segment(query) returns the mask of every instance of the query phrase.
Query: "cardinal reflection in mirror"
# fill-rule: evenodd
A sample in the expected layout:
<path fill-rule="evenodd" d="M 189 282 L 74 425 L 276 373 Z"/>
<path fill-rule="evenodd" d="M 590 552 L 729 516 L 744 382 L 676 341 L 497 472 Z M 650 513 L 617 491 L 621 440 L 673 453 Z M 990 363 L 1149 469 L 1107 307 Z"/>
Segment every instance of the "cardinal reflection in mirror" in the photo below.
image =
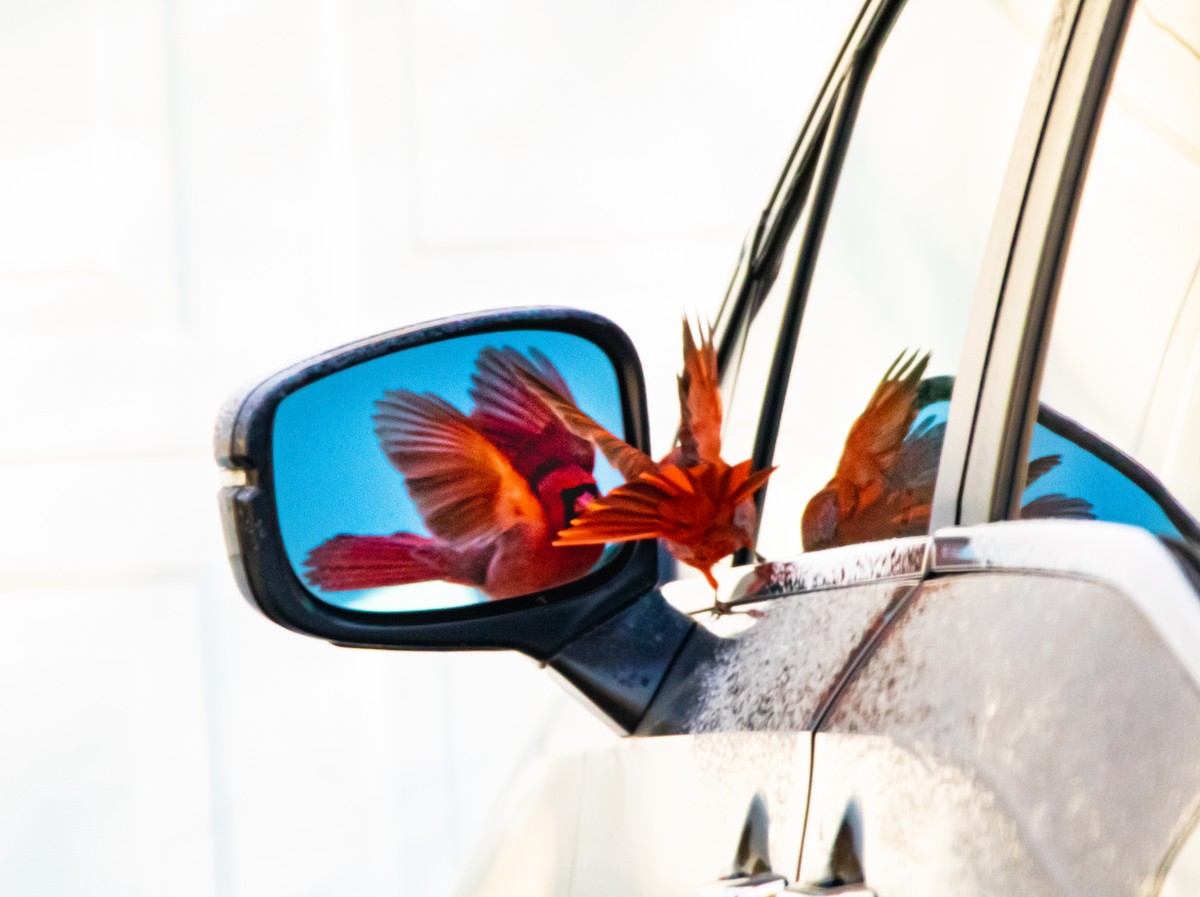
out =
<path fill-rule="evenodd" d="M 379 445 L 393 467 L 404 476 L 406 488 L 430 535 L 402 531 L 388 535 L 337 535 L 311 550 L 304 564 L 308 583 L 325 591 L 359 590 L 437 580 L 476 587 L 492 600 L 533 593 L 575 580 L 589 571 L 601 556 L 603 545 L 554 547 L 555 536 L 598 496 L 592 443 L 570 432 L 548 406 L 526 386 L 518 371 L 553 384 L 556 390 L 570 396 L 567 383 L 551 361 L 534 347 L 525 355 L 515 349 L 486 347 L 477 355 L 469 393 L 474 406 L 469 416 L 435 394 L 391 390 L 375 403 L 374 423 Z"/>

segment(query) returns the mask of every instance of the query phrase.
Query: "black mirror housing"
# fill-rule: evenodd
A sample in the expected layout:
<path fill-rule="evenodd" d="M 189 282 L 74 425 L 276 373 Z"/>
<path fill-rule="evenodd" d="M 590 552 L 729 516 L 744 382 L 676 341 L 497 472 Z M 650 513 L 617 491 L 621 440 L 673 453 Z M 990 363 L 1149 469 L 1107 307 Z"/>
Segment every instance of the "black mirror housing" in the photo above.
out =
<path fill-rule="evenodd" d="M 280 403 L 301 389 L 347 369 L 409 349 L 428 346 L 465 337 L 536 331 L 575 336 L 601 350 L 615 374 L 626 441 L 645 452 L 650 448 L 642 368 L 630 339 L 613 323 L 595 314 L 560 308 L 528 308 L 453 317 L 381 334 L 325 353 L 284 370 L 228 403 L 217 424 L 215 458 L 226 471 L 229 484 L 221 488 L 220 503 L 228 552 L 236 579 L 249 602 L 273 621 L 289 629 L 346 646 L 425 650 L 470 649 L 515 649 L 545 662 L 562 648 L 654 589 L 657 579 L 657 550 L 653 541 L 623 545 L 603 564 L 571 582 L 518 597 L 448 608 L 395 611 L 361 610 L 322 599 L 298 577 L 294 555 L 290 560 L 280 522 L 276 470 L 275 422 Z"/>

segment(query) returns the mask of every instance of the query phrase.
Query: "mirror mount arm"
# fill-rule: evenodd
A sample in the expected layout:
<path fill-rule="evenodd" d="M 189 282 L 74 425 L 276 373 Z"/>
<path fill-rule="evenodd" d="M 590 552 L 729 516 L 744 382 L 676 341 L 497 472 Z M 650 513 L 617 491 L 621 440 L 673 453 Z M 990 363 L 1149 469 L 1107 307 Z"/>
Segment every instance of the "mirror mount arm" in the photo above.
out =
<path fill-rule="evenodd" d="M 545 662 L 571 690 L 580 694 L 623 733 L 632 733 L 638 728 L 685 644 L 698 626 L 693 620 L 669 604 L 658 589 L 654 589 L 624 609 L 563 647 Z"/>

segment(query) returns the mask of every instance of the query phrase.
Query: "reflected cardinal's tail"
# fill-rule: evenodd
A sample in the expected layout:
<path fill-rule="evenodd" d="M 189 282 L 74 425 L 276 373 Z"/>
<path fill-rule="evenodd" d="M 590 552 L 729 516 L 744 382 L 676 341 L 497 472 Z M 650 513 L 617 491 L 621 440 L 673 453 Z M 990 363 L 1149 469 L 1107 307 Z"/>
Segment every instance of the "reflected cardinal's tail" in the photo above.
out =
<path fill-rule="evenodd" d="M 309 584 L 326 591 L 342 591 L 383 587 L 435 580 L 461 581 L 454 570 L 459 554 L 442 541 L 410 533 L 397 533 L 385 536 L 362 536 L 342 534 L 329 539 L 311 551 L 305 561 L 305 578 Z"/>

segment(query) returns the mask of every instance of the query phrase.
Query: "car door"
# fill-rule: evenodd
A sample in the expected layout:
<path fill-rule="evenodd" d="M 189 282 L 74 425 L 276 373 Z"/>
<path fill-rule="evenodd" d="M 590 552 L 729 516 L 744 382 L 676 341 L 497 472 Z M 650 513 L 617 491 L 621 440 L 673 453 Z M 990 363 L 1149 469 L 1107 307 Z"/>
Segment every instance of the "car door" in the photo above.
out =
<path fill-rule="evenodd" d="M 1196 883 L 1194 827 L 1200 802 L 1200 607 L 1197 592 L 1197 380 L 1200 241 L 1200 15 L 1193 4 L 1110 3 L 1064 4 L 1063 63 L 1030 110 L 1046 122 L 1035 164 L 1009 177 L 1024 206 L 999 265 L 982 273 L 980 289 L 1002 296 L 978 396 L 956 393 L 951 414 L 971 409 L 961 474 L 941 477 L 956 500 L 942 503 L 944 522 L 969 525 L 937 530 L 927 580 L 913 593 L 831 705 L 814 742 L 813 790 L 799 879 L 819 890 L 841 883 L 879 894 L 1122 894 L 1187 893 Z M 1039 476 L 1033 461 L 1048 456 L 1057 462 Z M 1030 520 L 1030 508 L 1060 521 Z"/>
<path fill-rule="evenodd" d="M 914 301 L 912 327 L 898 333 L 895 319 L 847 333 L 844 314 L 829 315 L 846 296 L 839 287 L 847 272 L 864 276 L 854 300 L 865 322 L 888 307 L 870 304 L 869 290 L 912 269 L 892 248 L 886 227 L 864 238 L 863 220 L 885 205 L 892 213 L 888 226 L 924 234 L 932 227 L 966 253 L 983 253 L 989 213 L 939 229 L 935 209 L 914 217 L 906 206 L 943 176 L 985 209 L 994 203 L 1025 89 L 1033 69 L 1042 23 L 1002 11 L 977 23 L 954 23 L 959 30 L 1008 24 L 1015 36 L 994 60 L 998 69 L 988 75 L 996 105 L 977 116 L 987 127 L 958 133 L 930 156 L 927 148 L 945 129 L 926 122 L 947 100 L 937 86 L 962 57 L 955 31 L 931 30 L 947 5 L 932 6 L 912 28 L 902 29 L 894 55 L 887 43 L 899 5 L 870 2 L 827 84 L 719 324 L 727 403 L 723 453 L 733 460 L 763 453 L 797 338 L 797 326 L 813 276 L 828 278 L 805 312 L 822 323 L 799 331 L 799 341 L 829 342 L 831 357 L 844 356 L 832 410 L 821 409 L 824 454 L 808 470 L 809 480 L 792 480 L 797 462 L 782 464 L 766 501 L 760 547 L 771 561 L 722 572 L 720 595 L 682 569 L 663 590 L 667 600 L 701 624 L 678 658 L 634 739 L 566 761 L 548 780 L 527 814 L 557 841 L 544 861 L 552 866 L 522 886 L 581 895 L 673 895 L 729 892 L 795 878 L 808 798 L 811 731 L 824 706 L 885 622 L 923 576 L 926 543 L 923 526 L 905 526 L 906 540 L 824 554 L 814 562 L 800 558 L 799 509 L 834 471 L 845 430 L 900 349 L 935 350 L 939 371 L 952 374 L 970 312 L 970 287 L 958 271 L 931 306 L 922 299 L 926 273 L 940 265 L 940 251 L 926 255 L 918 274 L 900 285 Z M 509 837 L 492 861 L 497 873 L 473 886 L 473 893 L 506 893 L 499 869 L 515 868 L 526 836 Z M 917 180 L 906 186 L 892 175 L 915 162 Z M 942 54 L 942 68 L 925 66 L 929 53 Z M 904 156 L 894 155 L 899 136 L 907 133 Z M 863 340 L 861 360 L 845 349 Z M 816 246 L 835 260 L 816 262 Z"/>
<path fill-rule="evenodd" d="M 637 734 L 642 736 L 584 758 L 569 894 L 750 893 L 738 889 L 779 887 L 778 879 L 794 880 L 808 791 L 809 737 L 824 708 L 925 571 L 929 508 L 895 526 L 884 526 L 867 543 L 803 557 L 800 520 L 805 505 L 835 472 L 850 423 L 861 412 L 892 362 L 929 384 L 922 413 L 933 468 L 923 472 L 931 485 L 937 467 L 937 439 L 968 330 L 973 275 L 988 239 L 990 221 L 1051 4 L 1002 5 L 971 11 L 937 0 L 870 4 L 812 119 L 818 139 L 802 144 L 792 176 L 768 211 L 746 288 L 731 312 L 724 345 L 727 413 L 724 451 L 733 460 L 751 454 L 780 466 L 765 498 L 758 550 L 770 560 L 723 575 L 718 602 L 702 579 L 683 577 L 663 588 L 670 603 L 694 616 L 703 628 L 684 649 Z M 978 55 L 971 44 L 986 43 L 990 51 L 974 61 L 970 86 L 950 78 Z M 741 850 L 763 827 L 762 850 Z M 786 405 L 778 435 L 771 426 L 781 404 Z M 778 876 L 775 886 L 751 873 Z M 982 40 L 999 29 L 1006 40 Z"/>

